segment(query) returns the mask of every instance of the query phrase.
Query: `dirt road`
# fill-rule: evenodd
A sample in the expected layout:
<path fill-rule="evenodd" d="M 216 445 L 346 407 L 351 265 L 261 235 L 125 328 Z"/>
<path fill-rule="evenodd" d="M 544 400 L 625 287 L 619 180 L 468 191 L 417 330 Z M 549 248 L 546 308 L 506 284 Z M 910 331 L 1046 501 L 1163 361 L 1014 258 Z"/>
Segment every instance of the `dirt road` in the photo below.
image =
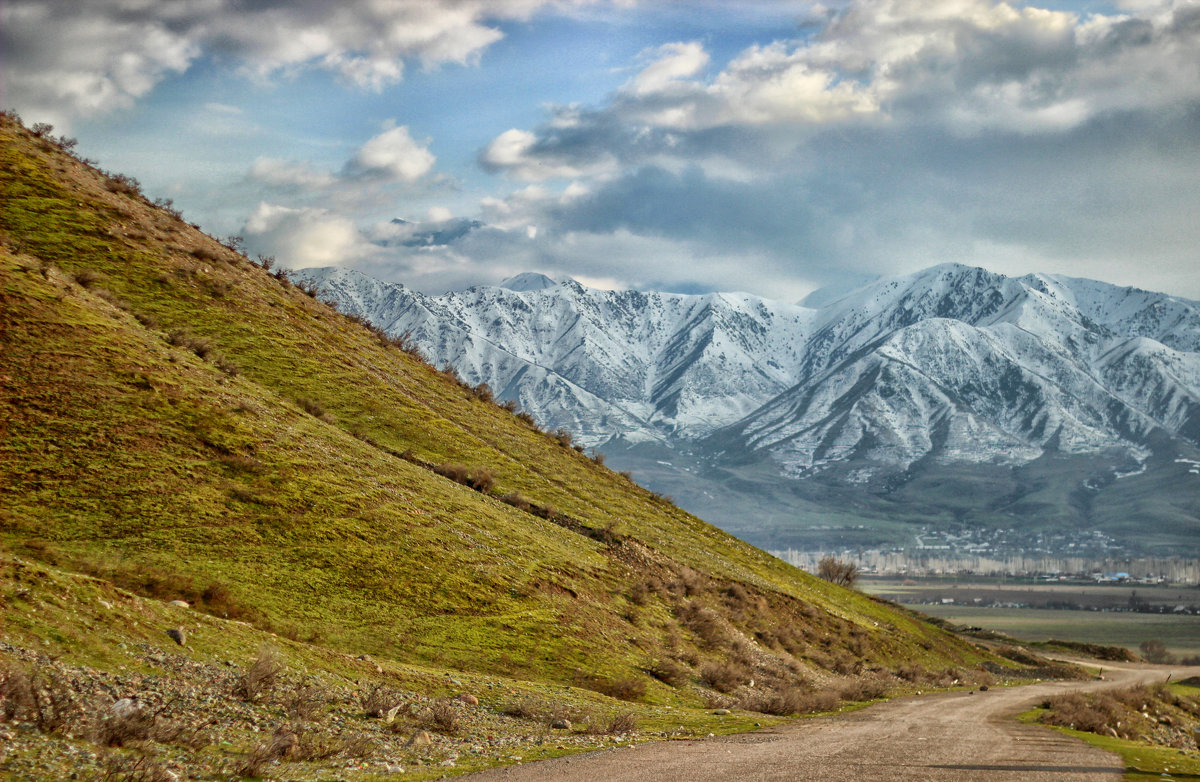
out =
<path fill-rule="evenodd" d="M 707 740 L 658 742 L 488 771 L 462 778 L 476 782 L 503 780 L 510 782 L 631 782 L 704 781 L 895 780 L 1063 782 L 1122 779 L 1123 766 L 1118 757 L 1042 727 L 1021 724 L 1010 718 L 1056 692 L 1165 680 L 1169 672 L 1177 679 L 1200 675 L 1200 669 L 1126 665 L 1105 668 L 1106 681 L 1045 683 L 971 693 L 960 692 L 902 698 L 842 716 L 804 720 L 780 728 Z"/>

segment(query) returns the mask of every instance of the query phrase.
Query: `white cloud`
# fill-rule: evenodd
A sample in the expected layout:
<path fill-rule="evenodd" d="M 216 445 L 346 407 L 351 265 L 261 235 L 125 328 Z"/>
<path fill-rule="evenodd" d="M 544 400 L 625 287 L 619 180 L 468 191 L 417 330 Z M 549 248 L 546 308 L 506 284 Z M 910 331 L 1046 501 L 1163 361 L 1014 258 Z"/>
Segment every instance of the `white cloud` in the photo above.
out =
<path fill-rule="evenodd" d="M 270 158 L 258 158 L 252 166 L 249 175 L 254 180 L 271 186 L 285 188 L 315 189 L 329 187 L 336 183 L 337 179 L 333 174 L 315 169 L 311 163 L 279 160 Z"/>
<path fill-rule="evenodd" d="M 428 141 L 423 145 L 413 140 L 407 126 L 398 126 L 373 137 L 362 146 L 347 165 L 347 172 L 369 176 L 380 176 L 402 182 L 411 183 L 426 175 L 433 167 L 436 157 L 427 150 Z"/>
<path fill-rule="evenodd" d="M 293 208 L 261 202 L 245 223 L 244 234 L 252 249 L 265 248 L 279 259 L 282 265 L 291 268 L 302 268 L 316 266 L 343 265 L 368 258 L 379 249 L 364 237 L 352 220 L 320 208 Z"/>
<path fill-rule="evenodd" d="M 708 64 L 709 56 L 698 42 L 666 44 L 652 51 L 656 59 L 639 73 L 624 89 L 635 95 L 643 95 L 660 93 L 680 84 L 685 79 L 696 76 Z"/>
<path fill-rule="evenodd" d="M 704 75 L 709 56 L 697 42 L 672 43 L 649 52 L 656 58 L 599 108 L 554 107 L 550 119 L 537 130 L 511 129 L 496 137 L 479 158 L 486 168 L 529 181 L 613 174 L 623 168 L 649 163 L 670 168 L 672 160 L 708 166 L 717 158 L 733 172 L 757 156 L 762 167 L 773 171 L 782 156 L 793 155 L 812 135 L 830 129 L 888 125 L 897 133 L 908 127 L 940 127 L 968 137 L 990 132 L 1025 134 L 1063 133 L 1105 116 L 1182 107 L 1200 99 L 1200 5 L 1183 2 L 1155 5 L 1139 14 L 1080 16 L 1076 14 L 990 0 L 856 0 L 843 6 L 814 37 L 748 47 L 711 78 Z"/>
<path fill-rule="evenodd" d="M 517 129 L 511 129 L 502 133 L 490 142 L 480 155 L 480 163 L 488 170 L 503 171 L 516 178 L 527 181 L 541 181 L 549 179 L 577 177 L 588 171 L 606 167 L 593 164 L 585 165 L 583 161 L 566 162 L 566 157 L 543 153 L 537 150 L 538 138 L 533 132 Z"/>
<path fill-rule="evenodd" d="M 302 69 L 324 69 L 363 89 L 376 90 L 403 79 L 406 61 L 414 60 L 429 68 L 446 63 L 469 64 L 503 35 L 494 22 L 526 18 L 553 0 L 342 0 L 255 0 L 8 0 L 0 5 L 0 47 L 7 86 L 6 102 L 36 120 L 92 115 L 127 107 L 170 75 L 184 72 L 204 53 L 227 57 L 261 79 Z"/>
<path fill-rule="evenodd" d="M 184 72 L 201 52 L 194 38 L 178 32 L 153 15 L 117 14 L 112 2 L 75 3 L 36 2 L 32 0 L 11 0 L 0 6 L 0 54 L 4 60 L 5 101 L 34 119 L 68 124 L 72 116 L 86 116 L 129 107 L 169 74 Z"/>

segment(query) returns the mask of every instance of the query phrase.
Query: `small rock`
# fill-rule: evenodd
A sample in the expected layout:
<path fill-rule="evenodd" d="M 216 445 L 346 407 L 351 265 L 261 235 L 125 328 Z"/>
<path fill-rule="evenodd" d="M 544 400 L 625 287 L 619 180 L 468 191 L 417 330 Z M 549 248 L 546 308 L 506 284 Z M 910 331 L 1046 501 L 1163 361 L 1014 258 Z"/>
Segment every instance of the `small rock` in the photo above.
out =
<path fill-rule="evenodd" d="M 477 697 L 468 693 L 463 693 L 457 696 L 456 700 L 470 706 L 476 706 L 480 703 Z"/>
<path fill-rule="evenodd" d="M 985 692 L 989 689 L 987 685 L 982 685 L 978 688 L 981 692 Z"/>
<path fill-rule="evenodd" d="M 406 744 L 406 747 L 416 747 L 427 746 L 433 743 L 433 738 L 426 730 L 417 730 L 410 738 Z"/>
<path fill-rule="evenodd" d="M 714 710 L 713 714 L 716 715 L 723 716 L 731 714 L 731 710 L 723 708 L 718 709 Z"/>
<path fill-rule="evenodd" d="M 556 730 L 569 730 L 573 727 L 569 719 L 561 718 L 553 721 L 550 727 Z"/>
<path fill-rule="evenodd" d="M 171 606 L 185 608 L 190 608 L 190 604 L 183 600 L 173 600 L 169 602 Z"/>
<path fill-rule="evenodd" d="M 106 609 L 111 610 L 113 609 L 113 604 L 103 599 L 99 599 L 98 601 L 100 605 Z"/>
<path fill-rule="evenodd" d="M 123 717 L 133 713 L 139 710 L 139 706 L 135 698 L 130 698 L 126 697 L 118 700 L 111 705 L 109 709 L 110 714 L 117 717 Z"/>
<path fill-rule="evenodd" d="M 166 631 L 166 634 L 179 645 L 182 646 L 186 645 L 186 631 L 180 627 L 178 628 L 171 628 Z"/>
<path fill-rule="evenodd" d="M 393 774 L 397 774 L 404 773 L 404 767 L 397 765 L 390 765 L 386 767 L 386 773 Z"/>
<path fill-rule="evenodd" d="M 400 704 L 389 709 L 384 713 L 383 717 L 386 724 L 390 724 L 394 722 L 397 714 L 404 704 Z"/>

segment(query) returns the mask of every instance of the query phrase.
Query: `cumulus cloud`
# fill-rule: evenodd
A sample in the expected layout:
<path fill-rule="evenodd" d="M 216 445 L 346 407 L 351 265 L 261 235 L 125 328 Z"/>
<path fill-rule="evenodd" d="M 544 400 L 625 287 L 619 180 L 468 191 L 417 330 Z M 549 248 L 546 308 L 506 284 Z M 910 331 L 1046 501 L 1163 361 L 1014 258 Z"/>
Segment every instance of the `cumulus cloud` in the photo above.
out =
<path fill-rule="evenodd" d="M 36 2 L 29 0 L 12 0 L 0 6 L 0 49 L 4 62 L 4 101 L 34 118 L 64 124 L 74 115 L 89 115 L 129 107 L 168 75 L 185 71 L 202 51 L 195 38 L 174 28 L 158 14 L 123 14 L 116 3 Z"/>
<path fill-rule="evenodd" d="M 365 142 L 337 171 L 320 169 L 308 161 L 288 161 L 262 157 L 254 162 L 247 175 L 249 180 L 278 191 L 311 197 L 332 198 L 347 198 L 352 201 L 371 200 L 380 196 L 371 186 L 411 185 L 429 176 L 437 159 L 427 148 L 429 141 L 419 143 L 412 138 L 407 125 L 389 128 Z"/>
<path fill-rule="evenodd" d="M 400 126 L 385 131 L 366 142 L 347 164 L 347 171 L 353 174 L 382 177 L 401 182 L 413 182 L 421 178 L 433 168 L 436 158 L 427 148 L 428 141 L 423 146 L 412 139 L 406 126 Z"/>
<path fill-rule="evenodd" d="M 790 154 L 814 134 L 850 126 L 941 127 L 966 136 L 989 132 L 1028 134 L 1069 131 L 1108 114 L 1167 109 L 1200 100 L 1200 9 L 1193 4 L 1157 5 L 1139 15 L 1080 15 L 985 0 L 856 0 L 837 13 L 812 37 L 751 46 L 710 77 L 704 75 L 709 57 L 698 42 L 674 43 L 653 50 L 650 62 L 600 108 L 556 107 L 546 124 L 534 130 L 510 129 L 493 140 L 479 158 L 486 168 L 530 181 L 613 172 L 624 166 L 675 159 L 693 162 L 708 157 L 744 158 Z"/>
<path fill-rule="evenodd" d="M 245 238 L 252 249 L 264 248 L 270 253 L 276 255 L 285 266 L 296 268 L 342 265 L 370 258 L 378 249 L 362 233 L 353 221 L 324 209 L 314 208 L 294 208 L 261 202 L 247 220 L 244 229 Z"/>
<path fill-rule="evenodd" d="M 1121 13 L 1087 15 L 989 0 L 853 0 L 808 18 L 810 35 L 752 45 L 716 68 L 700 43 L 680 42 L 644 52 L 641 70 L 598 106 L 552 106 L 547 121 L 534 128 L 507 130 L 479 154 L 484 168 L 540 187 L 484 204 L 485 213 L 509 227 L 538 226 L 533 245 L 569 252 L 566 236 L 621 252 L 634 246 L 630 236 L 687 248 L 694 253 L 755 260 L 754 276 L 777 281 L 783 268 L 813 284 L 834 280 L 842 273 L 890 273 L 947 261 L 975 263 L 1009 271 L 1053 271 L 1151 285 L 1192 297 L 1200 295 L 1195 279 L 1182 289 L 1200 234 L 1188 213 L 1200 208 L 1200 193 L 1188 185 L 1200 163 L 1200 7 L 1193 2 L 1129 0 Z M 570 180 L 574 198 L 560 196 L 555 180 Z M 673 277 L 686 279 L 693 266 L 683 262 Z"/>
<path fill-rule="evenodd" d="M 202 54 L 229 58 L 260 79 L 309 67 L 328 71 L 363 89 L 376 90 L 402 79 L 408 61 L 430 68 L 445 63 L 473 63 L 485 49 L 503 36 L 495 23 L 502 20 L 525 19 L 552 0 L 406 0 L 397 3 L 374 0 L 252 0 L 8 0 L 0 6 L 0 49 L 3 53 L 7 103 L 37 119 L 91 115 L 128 106 L 170 75 L 186 71 Z"/>

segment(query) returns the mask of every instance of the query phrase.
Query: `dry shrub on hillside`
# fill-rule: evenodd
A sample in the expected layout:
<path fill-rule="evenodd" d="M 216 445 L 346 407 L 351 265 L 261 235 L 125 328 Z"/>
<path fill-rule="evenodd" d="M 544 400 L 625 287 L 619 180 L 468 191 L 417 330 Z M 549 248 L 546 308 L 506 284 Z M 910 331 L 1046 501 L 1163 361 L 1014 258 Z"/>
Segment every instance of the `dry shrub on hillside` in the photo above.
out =
<path fill-rule="evenodd" d="M 100 778 L 100 782 L 175 782 L 179 779 L 178 775 L 164 766 L 154 762 L 148 757 L 144 755 L 126 755 L 114 753 L 104 759 L 103 774 Z"/>
<path fill-rule="evenodd" d="M 697 636 L 705 646 L 712 648 L 725 646 L 728 640 L 723 621 L 716 612 L 695 602 L 691 602 L 683 605 L 678 612 L 680 622 Z"/>
<path fill-rule="evenodd" d="M 724 693 L 731 692 L 751 680 L 751 672 L 742 663 L 732 661 L 718 662 L 705 662 L 700 669 L 700 678 L 706 685 Z"/>
<path fill-rule="evenodd" d="M 35 706 L 35 696 L 32 679 L 25 669 L 6 663 L 0 663 L 0 722 L 23 720 L 27 714 L 31 714 Z"/>
<path fill-rule="evenodd" d="M 205 338 L 192 335 L 183 330 L 174 330 L 168 336 L 168 342 L 174 346 L 183 347 L 189 350 L 202 359 L 207 357 L 212 352 L 213 348 L 211 342 Z"/>
<path fill-rule="evenodd" d="M 417 716 L 419 722 L 427 728 L 448 735 L 456 734 L 460 728 L 460 717 L 451 699 L 442 698 L 434 701 L 426 708 L 420 711 Z"/>
<path fill-rule="evenodd" d="M 264 644 L 260 649 L 256 658 L 240 677 L 235 689 L 235 695 L 249 702 L 255 702 L 273 690 L 284 671 L 284 667 L 277 650 Z"/>
<path fill-rule="evenodd" d="M 360 697 L 360 706 L 366 716 L 377 718 L 382 717 L 390 710 L 403 702 L 403 695 L 383 685 L 376 684 L 368 690 L 364 690 Z"/>
<path fill-rule="evenodd" d="M 686 668 L 673 660 L 664 658 L 657 661 L 650 666 L 648 672 L 656 679 L 672 687 L 677 687 L 687 682 L 688 672 Z"/>
<path fill-rule="evenodd" d="M 1141 734 L 1135 725 L 1136 716 L 1110 693 L 1099 693 L 1091 695 L 1075 692 L 1052 697 L 1042 704 L 1048 711 L 1040 717 L 1043 723 L 1063 726 L 1094 733 L 1115 734 L 1123 738 L 1133 738 Z"/>
<path fill-rule="evenodd" d="M 839 560 L 831 556 L 827 556 L 818 563 L 818 576 L 832 583 L 847 587 L 852 587 L 856 581 L 859 573 L 857 565 L 853 563 Z"/>
<path fill-rule="evenodd" d="M 615 716 L 610 719 L 607 725 L 607 732 L 610 734 L 625 734 L 633 732 L 637 729 L 637 718 L 631 713 L 623 713 Z"/>
<path fill-rule="evenodd" d="M 514 491 L 506 494 L 500 497 L 500 501 L 523 511 L 529 511 L 531 507 L 530 502 L 522 495 L 518 492 Z"/>
<path fill-rule="evenodd" d="M 86 733 L 90 725 L 89 710 L 79 697 L 77 689 L 67 677 L 50 667 L 43 667 L 31 673 L 13 664 L 0 669 L 0 716 L 5 721 L 18 721 L 30 724 L 39 732 L 73 735 Z"/>
<path fill-rule="evenodd" d="M 889 684 L 886 678 L 875 674 L 866 674 L 856 677 L 844 683 L 838 688 L 837 693 L 842 699 L 849 701 L 866 701 L 884 697 L 889 689 Z"/>
<path fill-rule="evenodd" d="M 468 481 L 469 486 L 479 492 L 487 494 L 494 488 L 495 478 L 493 471 L 485 467 L 477 467 L 472 472 Z"/>

